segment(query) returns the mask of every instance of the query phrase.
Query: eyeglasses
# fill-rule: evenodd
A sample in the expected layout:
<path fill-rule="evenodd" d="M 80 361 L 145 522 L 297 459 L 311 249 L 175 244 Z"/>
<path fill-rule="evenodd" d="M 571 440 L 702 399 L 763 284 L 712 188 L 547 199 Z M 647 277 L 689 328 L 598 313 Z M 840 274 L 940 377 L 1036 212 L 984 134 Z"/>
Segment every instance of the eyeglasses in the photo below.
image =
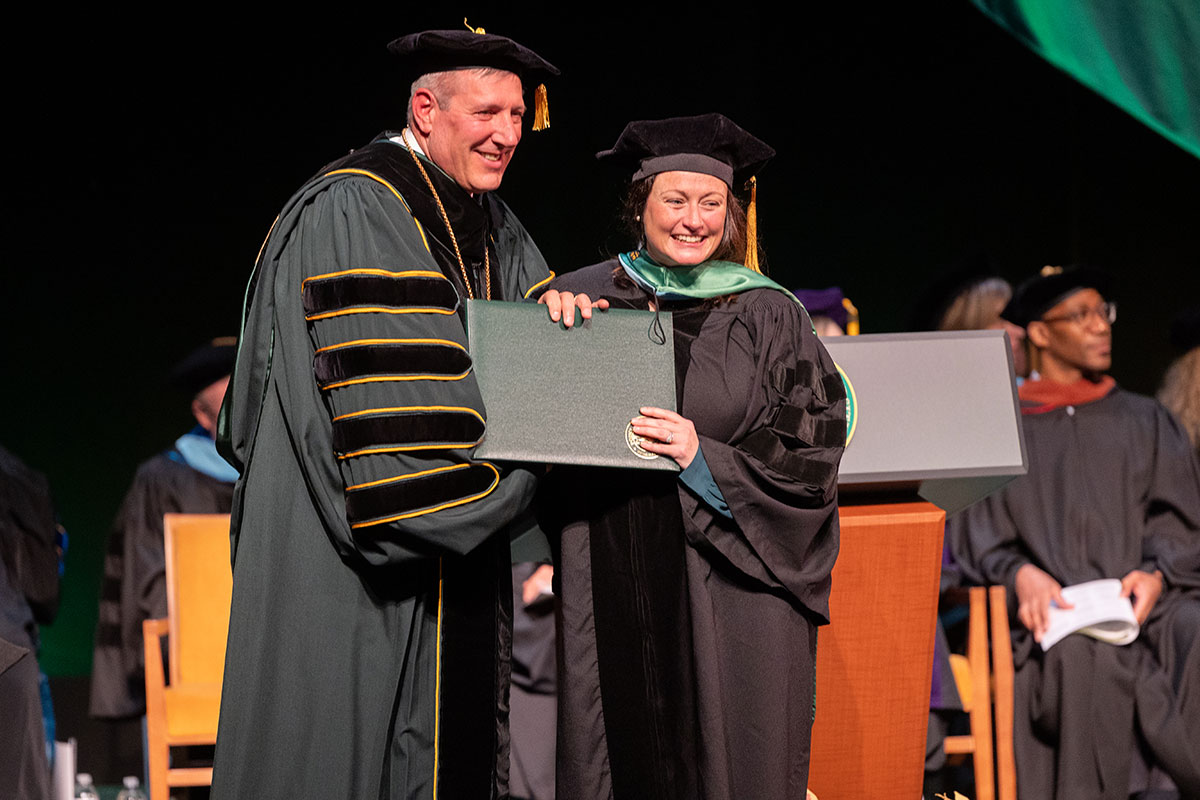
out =
<path fill-rule="evenodd" d="M 1115 302 L 1109 301 L 1094 307 L 1080 308 L 1070 313 L 1055 317 L 1045 317 L 1039 320 L 1046 323 L 1059 322 L 1070 322 L 1081 327 L 1095 317 L 1107 322 L 1110 325 L 1114 324 L 1117 317 L 1117 306 Z"/>

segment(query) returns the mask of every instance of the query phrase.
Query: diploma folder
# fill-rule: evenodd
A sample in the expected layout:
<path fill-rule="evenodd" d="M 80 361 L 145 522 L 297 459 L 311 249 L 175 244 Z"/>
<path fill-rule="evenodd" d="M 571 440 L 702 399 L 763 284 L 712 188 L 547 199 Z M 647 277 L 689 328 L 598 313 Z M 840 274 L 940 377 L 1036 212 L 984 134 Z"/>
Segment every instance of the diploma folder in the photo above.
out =
<path fill-rule="evenodd" d="M 576 308 L 576 324 L 571 329 L 550 320 L 544 304 L 467 300 L 467 324 L 469 349 L 487 417 L 486 436 L 475 452 L 476 459 L 537 462 L 679 471 L 675 460 L 640 451 L 628 425 L 644 405 L 676 410 L 673 333 L 670 314 L 628 310 L 593 311 L 593 320 L 582 320 Z"/>

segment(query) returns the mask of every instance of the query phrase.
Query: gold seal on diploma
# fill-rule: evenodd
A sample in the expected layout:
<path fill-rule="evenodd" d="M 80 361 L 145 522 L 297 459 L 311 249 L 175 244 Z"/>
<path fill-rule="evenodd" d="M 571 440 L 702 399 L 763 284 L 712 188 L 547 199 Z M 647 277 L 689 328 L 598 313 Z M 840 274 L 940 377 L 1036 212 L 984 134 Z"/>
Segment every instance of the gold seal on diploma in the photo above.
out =
<path fill-rule="evenodd" d="M 636 456 L 643 459 L 650 460 L 658 458 L 658 454 L 647 451 L 642 446 L 644 439 L 633 432 L 633 423 L 631 420 L 627 425 L 625 433 L 625 440 L 628 447 Z"/>

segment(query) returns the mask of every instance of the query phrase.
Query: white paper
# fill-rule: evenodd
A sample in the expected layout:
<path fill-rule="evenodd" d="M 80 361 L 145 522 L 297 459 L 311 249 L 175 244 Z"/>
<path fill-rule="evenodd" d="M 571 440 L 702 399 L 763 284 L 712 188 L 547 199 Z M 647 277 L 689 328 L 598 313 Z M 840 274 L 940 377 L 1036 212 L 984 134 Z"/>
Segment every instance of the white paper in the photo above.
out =
<path fill-rule="evenodd" d="M 1126 645 L 1136 639 L 1140 629 L 1133 611 L 1131 598 L 1120 596 L 1121 582 L 1116 579 L 1101 579 L 1062 588 L 1063 598 L 1073 605 L 1073 609 L 1062 609 L 1051 603 L 1049 613 L 1049 626 L 1041 641 L 1041 646 L 1044 652 L 1068 635 L 1077 632 L 1114 645 Z"/>

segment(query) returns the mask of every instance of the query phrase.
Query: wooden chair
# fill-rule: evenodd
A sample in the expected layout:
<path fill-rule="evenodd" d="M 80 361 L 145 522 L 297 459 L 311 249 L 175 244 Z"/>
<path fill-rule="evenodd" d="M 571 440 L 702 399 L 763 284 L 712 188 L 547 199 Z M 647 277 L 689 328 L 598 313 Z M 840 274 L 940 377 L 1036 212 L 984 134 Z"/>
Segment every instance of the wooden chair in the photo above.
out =
<path fill-rule="evenodd" d="M 976 787 L 975 800 L 1016 800 L 1015 760 L 1013 746 L 1013 696 L 1014 674 L 1005 587 L 993 586 L 987 588 L 975 587 L 969 590 L 968 642 L 966 656 L 951 655 L 951 665 L 962 702 L 970 720 L 971 735 L 945 737 L 944 747 L 946 754 L 972 754 Z M 989 668 L 989 648 L 992 662 Z"/>
<path fill-rule="evenodd" d="M 170 747 L 215 744 L 232 587 L 228 515 L 165 514 L 164 519 L 164 540 L 168 609 L 168 618 L 143 621 L 150 800 L 168 800 L 169 787 L 211 785 L 212 767 L 170 768 Z M 168 644 L 169 682 L 165 681 L 161 638 L 166 635 Z"/>

